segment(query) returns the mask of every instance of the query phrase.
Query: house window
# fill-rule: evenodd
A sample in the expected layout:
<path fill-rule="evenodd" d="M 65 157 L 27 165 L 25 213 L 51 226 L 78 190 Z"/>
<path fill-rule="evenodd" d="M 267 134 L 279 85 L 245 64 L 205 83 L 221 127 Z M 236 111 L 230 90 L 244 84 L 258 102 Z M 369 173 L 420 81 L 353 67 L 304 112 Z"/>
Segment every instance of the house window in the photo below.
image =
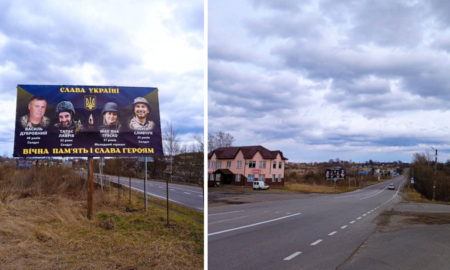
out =
<path fill-rule="evenodd" d="M 240 182 L 241 176 L 240 174 L 237 174 L 235 180 L 235 182 Z"/>
<path fill-rule="evenodd" d="M 248 182 L 253 182 L 254 180 L 254 174 L 249 174 L 248 177 Z"/>
<path fill-rule="evenodd" d="M 227 161 L 227 168 L 231 168 L 231 161 Z"/>
<path fill-rule="evenodd" d="M 249 161 L 249 168 L 256 168 L 256 161 Z"/>
<path fill-rule="evenodd" d="M 279 162 L 279 169 L 282 169 L 282 162 Z"/>
<path fill-rule="evenodd" d="M 279 174 L 278 177 L 278 182 L 281 182 L 281 174 Z"/>
<path fill-rule="evenodd" d="M 259 179 L 261 181 L 265 181 L 265 174 L 260 174 Z"/>
<path fill-rule="evenodd" d="M 274 173 L 272 176 L 272 182 L 276 182 L 276 176 Z"/>
<path fill-rule="evenodd" d="M 210 181 L 214 181 L 214 175 L 212 174 L 210 174 Z"/>
<path fill-rule="evenodd" d="M 260 161 L 260 165 L 259 168 L 264 169 L 266 168 L 266 161 Z"/>
<path fill-rule="evenodd" d="M 216 181 L 220 181 L 221 176 L 220 172 L 219 174 L 216 174 Z"/>
<path fill-rule="evenodd" d="M 242 161 L 238 160 L 240 161 L 237 161 L 237 168 L 242 168 Z"/>
<path fill-rule="evenodd" d="M 274 161 L 273 164 L 273 169 L 276 169 L 276 161 Z"/>
<path fill-rule="evenodd" d="M 217 161 L 217 168 L 220 169 L 221 167 L 222 161 Z"/>

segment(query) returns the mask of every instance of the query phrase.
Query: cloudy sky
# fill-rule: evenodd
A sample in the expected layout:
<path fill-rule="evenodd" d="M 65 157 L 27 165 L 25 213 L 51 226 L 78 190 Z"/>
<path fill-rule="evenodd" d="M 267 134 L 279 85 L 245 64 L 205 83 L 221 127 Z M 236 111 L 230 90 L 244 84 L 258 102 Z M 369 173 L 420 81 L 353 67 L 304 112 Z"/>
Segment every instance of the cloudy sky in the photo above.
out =
<path fill-rule="evenodd" d="M 48 0 L 42 1 L 0 1 L 0 156 L 7 152 L 10 156 L 13 151 L 16 92 L 16 84 L 55 84 L 104 85 L 158 87 L 162 127 L 169 121 L 178 131 L 182 142 L 192 141 L 192 134 L 197 133 L 203 134 L 204 118 L 204 49 L 203 0 L 157 0 L 153 1 L 139 0 L 122 1 L 118 0 L 76 1 L 66 1 Z"/>
<path fill-rule="evenodd" d="M 393 1 L 389 0 L 369 1 L 325 1 L 233 0 L 227 1 L 209 0 L 209 28 L 208 32 L 209 64 L 209 132 L 226 131 L 235 137 L 235 145 L 262 145 L 272 150 L 281 150 L 291 161 L 304 162 L 334 159 L 364 161 L 371 159 L 381 161 L 401 160 L 407 162 L 411 161 L 413 152 L 433 151 L 430 147 L 438 148 L 440 162 L 450 158 L 450 29 L 450 1 Z"/>

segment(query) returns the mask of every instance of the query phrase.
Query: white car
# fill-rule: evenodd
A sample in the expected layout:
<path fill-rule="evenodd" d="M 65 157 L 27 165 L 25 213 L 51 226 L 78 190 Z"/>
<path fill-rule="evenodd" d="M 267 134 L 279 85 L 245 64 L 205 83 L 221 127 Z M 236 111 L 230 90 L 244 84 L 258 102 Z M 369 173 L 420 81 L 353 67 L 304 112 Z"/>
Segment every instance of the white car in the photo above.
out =
<path fill-rule="evenodd" d="M 388 187 L 388 190 L 395 190 L 395 185 L 394 184 L 390 184 Z"/>
<path fill-rule="evenodd" d="M 254 181 L 253 184 L 253 190 L 258 190 L 256 189 L 265 190 L 269 189 L 269 186 L 263 181 Z"/>

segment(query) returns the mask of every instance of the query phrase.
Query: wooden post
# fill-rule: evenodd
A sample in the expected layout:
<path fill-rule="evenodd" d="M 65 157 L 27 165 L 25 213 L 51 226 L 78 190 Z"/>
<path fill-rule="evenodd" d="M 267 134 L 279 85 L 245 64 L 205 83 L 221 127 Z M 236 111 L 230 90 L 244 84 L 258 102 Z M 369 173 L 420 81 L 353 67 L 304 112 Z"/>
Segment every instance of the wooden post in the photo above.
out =
<path fill-rule="evenodd" d="M 118 174 L 117 172 L 118 178 L 118 201 L 120 201 L 120 166 L 117 166 L 118 170 Z"/>
<path fill-rule="evenodd" d="M 88 194 L 88 211 L 87 218 L 91 220 L 93 216 L 93 191 L 94 187 L 93 174 L 94 169 L 93 162 L 93 158 L 94 157 L 90 156 L 88 158 L 89 164 L 88 162 L 89 174 Z"/>

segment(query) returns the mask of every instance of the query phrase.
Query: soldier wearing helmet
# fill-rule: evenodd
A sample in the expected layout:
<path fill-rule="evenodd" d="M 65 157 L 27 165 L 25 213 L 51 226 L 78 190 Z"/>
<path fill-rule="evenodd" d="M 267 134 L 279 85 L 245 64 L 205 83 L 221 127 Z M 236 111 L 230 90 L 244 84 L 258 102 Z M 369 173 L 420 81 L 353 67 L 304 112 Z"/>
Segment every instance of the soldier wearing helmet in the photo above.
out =
<path fill-rule="evenodd" d="M 113 102 L 109 102 L 105 104 L 105 105 L 102 112 L 103 118 L 103 124 L 104 125 L 100 126 L 100 130 L 119 130 L 121 129 L 121 125 L 118 119 L 120 115 L 117 104 Z"/>
<path fill-rule="evenodd" d="M 55 129 L 59 131 L 62 130 L 72 130 L 73 134 L 77 134 L 79 131 L 83 131 L 84 130 L 83 125 L 82 125 L 80 120 L 77 121 L 73 119 L 73 118 L 75 114 L 75 110 L 73 104 L 69 101 L 61 101 L 56 107 L 56 116 L 58 117 L 59 123 L 58 123 L 54 125 Z"/>
<path fill-rule="evenodd" d="M 146 99 L 142 97 L 137 97 L 132 105 L 134 116 L 130 119 L 129 124 L 129 128 L 133 130 L 152 130 L 154 126 L 154 122 L 147 119 L 149 113 L 150 113 L 151 109 L 150 105 Z"/>

